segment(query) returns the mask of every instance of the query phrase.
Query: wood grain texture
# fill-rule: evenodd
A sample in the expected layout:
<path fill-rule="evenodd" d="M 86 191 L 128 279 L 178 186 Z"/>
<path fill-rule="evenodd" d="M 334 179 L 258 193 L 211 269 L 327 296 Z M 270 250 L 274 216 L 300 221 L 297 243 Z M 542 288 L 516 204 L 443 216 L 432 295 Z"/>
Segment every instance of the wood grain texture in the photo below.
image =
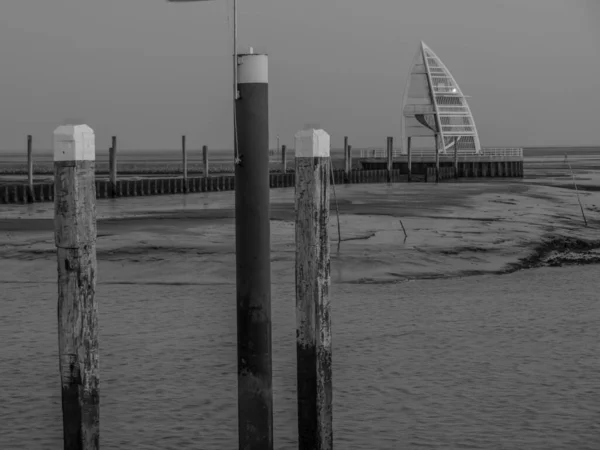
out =
<path fill-rule="evenodd" d="M 330 158 L 296 158 L 296 301 L 298 410 L 299 450 L 330 450 L 333 446 L 332 419 L 332 356 L 329 288 L 330 284 L 330 249 L 328 228 L 330 196 L 329 192 Z"/>
<path fill-rule="evenodd" d="M 98 336 L 98 314 L 95 296 L 97 266 L 96 255 L 96 222 L 94 162 L 55 162 L 55 240 L 57 251 L 58 277 L 58 314 L 59 360 L 62 396 L 64 450 L 95 450 L 99 449 Z"/>

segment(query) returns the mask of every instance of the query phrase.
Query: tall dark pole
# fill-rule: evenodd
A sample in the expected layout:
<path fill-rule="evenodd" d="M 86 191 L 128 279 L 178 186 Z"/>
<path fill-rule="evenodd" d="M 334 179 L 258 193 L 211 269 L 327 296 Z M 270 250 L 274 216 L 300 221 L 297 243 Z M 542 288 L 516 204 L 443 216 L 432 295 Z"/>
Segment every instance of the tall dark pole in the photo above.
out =
<path fill-rule="evenodd" d="M 273 425 L 271 317 L 270 231 L 269 212 L 269 137 L 268 114 L 268 56 L 263 54 L 243 54 L 238 56 L 238 83 L 239 97 L 236 101 L 236 117 L 239 160 L 235 169 L 236 272 L 237 284 L 237 334 L 238 378 L 238 429 L 240 450 L 273 450 Z"/>

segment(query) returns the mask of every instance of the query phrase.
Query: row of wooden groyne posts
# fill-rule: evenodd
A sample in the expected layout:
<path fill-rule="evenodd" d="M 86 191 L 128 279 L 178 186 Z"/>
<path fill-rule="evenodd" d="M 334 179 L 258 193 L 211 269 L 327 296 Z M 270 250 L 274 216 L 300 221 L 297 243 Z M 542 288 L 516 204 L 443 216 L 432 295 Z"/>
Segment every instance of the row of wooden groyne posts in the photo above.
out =
<path fill-rule="evenodd" d="M 480 155 L 463 156 L 451 162 L 445 155 L 435 161 L 435 156 L 431 153 L 415 155 L 415 161 L 408 161 L 409 157 L 393 151 L 393 138 L 388 138 L 388 148 L 384 157 L 374 152 L 361 151 L 361 157 L 358 161 L 358 168 L 352 164 L 352 147 L 344 137 L 344 169 L 331 171 L 330 181 L 336 185 L 343 184 L 417 182 L 437 182 L 468 178 L 506 178 L 523 177 L 523 165 L 522 154 L 512 149 L 508 156 L 497 149 L 492 154 L 484 149 Z M 109 180 L 95 180 L 96 194 L 98 199 L 129 197 L 227 191 L 235 190 L 235 176 L 230 174 L 216 175 L 209 175 L 208 155 L 207 146 L 203 147 L 204 172 L 202 176 L 191 177 L 187 175 L 187 156 L 185 148 L 185 136 L 182 137 L 183 149 L 182 175 L 178 177 L 142 177 L 135 179 L 118 179 L 117 174 L 116 147 L 116 136 L 112 137 L 113 144 L 109 151 Z M 17 183 L 0 185 L 0 204 L 22 204 L 54 201 L 54 183 L 34 183 L 30 146 L 28 146 L 28 183 Z M 269 174 L 271 188 L 280 188 L 293 187 L 295 183 L 295 174 L 288 169 L 285 144 L 277 154 L 281 156 L 281 168 L 279 172 Z"/>

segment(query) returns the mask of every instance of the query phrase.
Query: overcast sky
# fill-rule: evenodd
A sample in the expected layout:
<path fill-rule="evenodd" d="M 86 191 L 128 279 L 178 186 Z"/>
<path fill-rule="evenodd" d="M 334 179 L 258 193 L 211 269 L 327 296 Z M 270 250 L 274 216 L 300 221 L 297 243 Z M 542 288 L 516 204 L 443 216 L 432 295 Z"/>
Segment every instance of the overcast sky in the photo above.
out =
<path fill-rule="evenodd" d="M 333 145 L 339 147 L 346 133 L 355 147 L 384 146 L 386 136 L 394 135 L 399 143 L 402 94 L 412 59 L 423 39 L 446 64 L 465 93 L 472 96 L 470 104 L 484 146 L 600 145 L 600 0 L 240 0 L 240 48 L 269 53 L 270 72 L 270 125 L 272 144 L 279 133 L 282 144 L 293 145 L 293 135 L 307 123 L 318 123 L 332 135 Z M 163 0 L 1 0 L 0 15 L 0 149 L 15 150 L 23 148 L 26 134 L 33 134 L 36 148 L 51 148 L 52 130 L 67 119 L 82 119 L 96 131 L 98 149 L 108 147 L 111 135 L 117 135 L 121 149 L 178 148 L 181 134 L 187 134 L 190 147 L 232 148 L 231 60 L 231 0 L 217 0 L 206 3 L 170 4 Z"/>

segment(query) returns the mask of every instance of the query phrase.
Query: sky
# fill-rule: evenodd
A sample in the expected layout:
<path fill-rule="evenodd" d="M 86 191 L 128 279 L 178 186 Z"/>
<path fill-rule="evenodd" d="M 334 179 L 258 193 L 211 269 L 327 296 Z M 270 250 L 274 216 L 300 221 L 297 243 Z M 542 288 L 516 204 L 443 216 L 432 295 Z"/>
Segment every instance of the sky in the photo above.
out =
<path fill-rule="evenodd" d="M 400 144 L 402 96 L 410 66 L 421 40 L 427 43 L 449 68 L 469 100 L 483 147 L 600 145 L 600 0 L 239 0 L 239 49 L 269 53 L 270 136 L 273 148 L 278 134 L 281 143 L 293 147 L 293 135 L 308 123 L 321 125 L 331 136 L 333 147 L 340 147 L 345 134 L 355 148 L 384 146 L 386 137 L 393 136 Z M 53 129 L 69 120 L 84 121 L 96 131 L 96 148 L 108 148 L 111 135 L 117 135 L 120 149 L 176 149 L 185 133 L 189 148 L 232 148 L 232 0 L 175 4 L 160 0 L 3 0 L 0 12 L 0 152 L 24 149 L 27 134 L 32 134 L 34 149 L 51 149 Z"/>

